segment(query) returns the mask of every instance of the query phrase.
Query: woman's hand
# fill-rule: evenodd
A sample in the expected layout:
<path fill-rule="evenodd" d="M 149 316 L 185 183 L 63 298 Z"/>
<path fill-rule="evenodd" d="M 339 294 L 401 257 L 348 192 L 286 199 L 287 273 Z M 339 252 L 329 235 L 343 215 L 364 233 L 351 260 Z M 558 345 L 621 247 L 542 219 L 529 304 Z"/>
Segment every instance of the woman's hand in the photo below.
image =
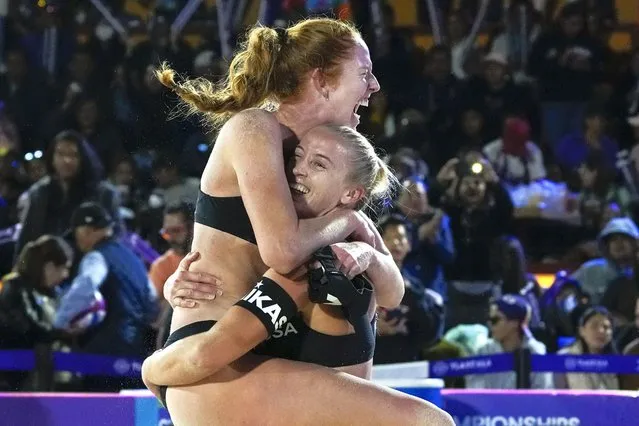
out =
<path fill-rule="evenodd" d="M 456 170 L 460 160 L 457 158 L 452 158 L 441 168 L 436 177 L 437 182 L 444 187 L 448 187 L 452 183 L 458 178 Z"/>
<path fill-rule="evenodd" d="M 419 227 L 418 232 L 418 236 L 420 241 L 428 241 L 432 244 L 435 244 L 439 238 L 440 234 L 441 225 L 443 217 L 443 213 L 441 209 L 436 209 L 435 214 L 430 220 L 424 223 Z"/>
<path fill-rule="evenodd" d="M 378 233 L 374 224 L 363 212 L 357 211 L 351 211 L 352 217 L 356 224 L 354 232 L 349 237 L 349 239 L 365 243 L 376 249 L 378 243 Z"/>
<path fill-rule="evenodd" d="M 165 283 L 164 288 L 164 297 L 170 303 L 171 307 L 193 308 L 203 301 L 211 301 L 223 294 L 222 285 L 221 281 L 214 275 L 204 272 L 191 272 L 189 269 L 192 263 L 199 259 L 200 255 L 199 252 L 191 252 L 184 257 L 180 263 L 175 273 L 170 276 Z"/>
<path fill-rule="evenodd" d="M 360 242 L 351 242 L 347 243 L 337 243 L 330 246 L 337 260 L 337 266 L 342 273 L 343 273 L 350 279 L 366 271 L 369 267 L 374 259 L 375 249 L 366 243 Z"/>

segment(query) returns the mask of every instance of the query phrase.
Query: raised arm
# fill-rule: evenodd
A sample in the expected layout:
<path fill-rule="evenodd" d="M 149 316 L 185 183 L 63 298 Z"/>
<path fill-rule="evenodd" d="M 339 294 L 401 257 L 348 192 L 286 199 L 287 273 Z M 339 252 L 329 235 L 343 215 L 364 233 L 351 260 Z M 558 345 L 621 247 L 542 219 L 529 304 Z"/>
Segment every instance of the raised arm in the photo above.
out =
<path fill-rule="evenodd" d="M 365 272 L 374 288 L 376 301 L 379 306 L 391 309 L 396 307 L 400 304 L 405 292 L 405 285 L 401 272 L 392 257 L 374 223 L 363 212 L 358 212 L 359 216 L 365 223 L 374 240 L 374 247 L 364 242 L 336 243 L 331 246 L 336 257 L 340 264 L 340 270 L 350 278 Z"/>
<path fill-rule="evenodd" d="M 339 210 L 318 218 L 299 220 L 295 210 L 285 172 L 284 153 L 280 125 L 271 113 L 261 110 L 248 110 L 234 116 L 223 128 L 217 140 L 231 140 L 227 150 L 228 158 L 235 171 L 243 201 L 255 233 L 261 257 L 267 265 L 282 274 L 287 274 L 303 263 L 319 248 L 344 240 L 355 233 L 355 237 L 374 245 L 374 238 L 359 215 L 350 210 Z"/>
<path fill-rule="evenodd" d="M 181 340 L 154 354 L 145 360 L 142 371 L 144 382 L 155 385 L 176 386 L 192 384 L 212 375 L 250 351 L 256 346 L 268 338 L 272 332 L 284 325 L 288 319 L 309 303 L 306 275 L 299 274 L 294 278 L 287 278 L 270 269 L 258 284 L 236 305 L 230 308 L 221 319 L 207 332 L 191 336 Z"/>
<path fill-rule="evenodd" d="M 375 291 L 375 300 L 380 307 L 391 309 L 397 307 L 400 303 L 404 295 L 405 287 L 402 275 L 391 255 L 382 253 L 364 242 L 352 242 L 350 243 L 338 243 L 331 246 L 340 265 L 340 270 L 350 278 L 365 272 Z"/>

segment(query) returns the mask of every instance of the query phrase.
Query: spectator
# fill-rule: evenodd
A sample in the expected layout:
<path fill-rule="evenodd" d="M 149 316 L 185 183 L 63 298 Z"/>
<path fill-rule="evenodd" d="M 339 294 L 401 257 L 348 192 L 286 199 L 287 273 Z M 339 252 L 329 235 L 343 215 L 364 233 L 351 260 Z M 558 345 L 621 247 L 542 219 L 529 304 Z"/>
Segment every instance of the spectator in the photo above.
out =
<path fill-rule="evenodd" d="M 395 175 L 400 182 L 404 182 L 408 179 L 413 178 L 418 178 L 422 180 L 426 179 L 429 169 L 428 165 L 420 157 L 419 153 L 412 149 L 404 147 L 386 159 L 389 166 L 393 171 Z"/>
<path fill-rule="evenodd" d="M 121 201 L 120 213 L 122 218 L 127 220 L 127 224 L 134 224 L 138 213 L 142 208 L 144 199 L 143 195 L 143 191 L 140 187 L 140 179 L 136 164 L 133 158 L 125 154 L 122 154 L 114 159 L 109 175 L 109 181 L 114 187 L 118 191 L 118 195 Z"/>
<path fill-rule="evenodd" d="M 159 154 L 153 164 L 153 176 L 156 186 L 151 196 L 157 198 L 157 206 L 164 206 L 178 203 L 183 201 L 195 204 L 199 191 L 199 179 L 195 178 L 186 178 L 182 176 L 176 162 L 172 158 L 168 153 Z M 154 203 L 150 201 L 150 205 L 153 207 Z"/>
<path fill-rule="evenodd" d="M 537 79 L 540 87 L 540 95 L 545 141 L 551 146 L 556 146 L 562 136 L 578 131 L 583 121 L 583 112 L 591 94 L 594 85 L 602 66 L 602 55 L 597 41 L 588 34 L 585 26 L 583 9 L 580 2 L 572 2 L 564 5 L 559 15 L 557 27 L 548 33 L 540 35 L 532 47 L 528 64 L 530 74 Z"/>
<path fill-rule="evenodd" d="M 498 54 L 506 58 L 511 69 L 514 70 L 514 77 L 516 82 L 526 81 L 530 79 L 526 74 L 526 67 L 528 60 L 527 53 L 541 33 L 541 27 L 538 21 L 538 14 L 535 10 L 530 0 L 516 0 L 509 3 L 506 18 L 506 29 L 499 33 L 492 42 L 490 54 Z M 526 30 L 522 35 L 522 29 Z"/>
<path fill-rule="evenodd" d="M 423 112 L 429 124 L 429 131 L 431 135 L 431 140 L 437 141 L 442 140 L 447 140 L 452 130 L 454 113 L 457 107 L 462 89 L 461 84 L 453 74 L 451 70 L 451 53 L 447 47 L 439 45 L 434 47 L 429 51 L 425 76 L 415 85 L 413 99 L 409 106 Z"/>
<path fill-rule="evenodd" d="M 470 37 L 470 26 L 467 21 L 466 16 L 461 13 L 454 12 L 449 15 L 447 28 L 448 30 L 448 44 L 451 48 L 451 56 L 452 72 L 455 77 L 460 80 L 464 80 L 468 75 L 468 60 L 472 55 L 475 48 L 474 44 L 476 40 Z"/>
<path fill-rule="evenodd" d="M 598 235 L 613 218 L 617 218 L 624 217 L 618 204 L 614 202 L 610 202 L 605 205 L 603 212 L 600 217 L 594 219 L 594 223 L 598 223 L 598 228 L 592 229 L 587 229 L 582 234 L 585 239 L 581 241 L 574 247 L 569 250 L 562 258 L 562 262 L 569 265 L 579 265 L 588 261 L 599 257 L 599 250 Z M 592 237 L 590 233 L 594 230 Z"/>
<path fill-rule="evenodd" d="M 404 181 L 402 190 L 396 204 L 396 213 L 406 218 L 406 226 L 410 236 L 411 248 L 408 254 L 402 261 L 404 268 L 421 281 L 425 287 L 436 292 L 446 299 L 447 291 L 443 268 L 453 261 L 455 254 L 448 216 L 440 209 L 436 209 L 428 204 L 427 188 L 425 182 L 417 177 L 410 177 Z"/>
<path fill-rule="evenodd" d="M 44 116 L 49 101 L 50 91 L 44 80 L 35 68 L 29 65 L 25 50 L 14 46 L 5 51 L 7 72 L 0 77 L 0 99 L 4 102 L 5 112 L 15 121 L 20 137 L 22 148 L 28 150 L 43 149 L 38 140 L 39 126 L 33 126 L 34 122 L 40 123 Z"/>
<path fill-rule="evenodd" d="M 575 343 L 559 351 L 559 355 L 580 355 L 584 354 L 607 355 L 617 353 L 612 340 L 612 317 L 604 307 L 594 306 L 585 311 L 580 317 L 579 322 L 577 339 Z M 581 373 L 555 374 L 555 386 L 559 388 L 597 390 L 619 390 L 619 382 L 617 376 L 613 374 Z"/>
<path fill-rule="evenodd" d="M 55 321 L 56 328 L 68 329 L 73 318 L 89 306 L 95 299 L 96 292 L 100 292 L 106 303 L 107 313 L 103 322 L 81 336 L 80 351 L 95 354 L 141 358 L 145 357 L 145 336 L 151 323 L 157 318 L 157 295 L 147 276 L 145 267 L 133 252 L 114 239 L 114 221 L 106 210 L 96 203 L 83 203 L 73 213 L 71 224 L 76 244 L 84 255 L 80 263 L 79 270 L 70 287 L 62 297 Z M 86 390 L 116 391 L 122 388 L 143 386 L 140 379 L 118 379 L 94 376 L 85 380 Z"/>
<path fill-rule="evenodd" d="M 438 169 L 444 166 L 447 161 L 456 156 L 459 152 L 472 150 L 481 151 L 487 141 L 485 134 L 484 115 L 480 108 L 475 105 L 465 105 L 458 116 L 456 125 L 455 136 L 452 141 L 444 146 L 437 146 L 438 162 L 432 165 Z"/>
<path fill-rule="evenodd" d="M 607 167 L 603 158 L 595 153 L 590 153 L 578 170 L 581 189 L 578 199 L 581 224 L 586 237 L 592 237 L 607 224 L 603 221 L 605 217 L 605 209 L 613 203 L 618 206 L 622 215 L 628 215 L 631 198 L 629 191 L 624 187 L 617 185 L 615 181 L 614 171 Z"/>
<path fill-rule="evenodd" d="M 620 390 L 628 390 L 635 391 L 639 390 L 639 375 L 635 374 L 621 374 L 619 376 Z M 634 356 L 639 356 L 639 337 L 631 342 L 625 347 L 623 351 L 623 355 Z"/>
<path fill-rule="evenodd" d="M 480 108 L 485 118 L 484 129 L 484 135 L 489 141 L 497 138 L 502 132 L 504 120 L 508 114 L 516 114 L 528 117 L 533 115 L 530 97 L 524 87 L 514 83 L 507 72 L 508 63 L 505 57 L 492 53 L 483 58 L 483 72 L 477 77 L 470 79 L 468 86 L 464 94 L 464 100 Z"/>
<path fill-rule="evenodd" d="M 128 58 L 129 59 L 128 68 L 131 73 L 131 77 L 136 87 L 141 86 L 148 64 L 157 64 L 165 60 L 170 62 L 178 72 L 190 73 L 192 65 L 191 53 L 188 45 L 181 38 L 173 39 L 170 34 L 170 23 L 166 16 L 156 13 L 148 23 L 148 30 L 149 38 L 135 46 Z"/>
<path fill-rule="evenodd" d="M 574 272 L 573 277 L 580 282 L 584 289 L 591 297 L 592 303 L 599 304 L 608 286 L 615 280 L 621 276 L 630 276 L 633 272 L 635 261 L 635 254 L 637 250 L 637 240 L 639 236 L 639 230 L 632 220 L 628 218 L 615 218 L 608 223 L 599 235 L 600 249 L 602 257 L 585 263 L 578 270 Z"/>
<path fill-rule="evenodd" d="M 477 355 L 488 355 L 514 351 L 527 348 L 532 354 L 543 355 L 547 353 L 544 344 L 534 339 L 528 327 L 530 315 L 530 307 L 523 297 L 515 295 L 504 295 L 491 305 L 489 323 L 492 338 L 482 347 L 478 351 Z M 516 389 L 516 378 L 513 372 L 466 376 L 466 388 L 495 389 Z M 532 373 L 531 378 L 531 389 L 552 389 L 552 375 L 548 373 Z"/>
<path fill-rule="evenodd" d="M 385 91 L 381 90 L 372 95 L 369 101 L 369 107 L 366 109 L 359 127 L 364 134 L 370 135 L 373 139 L 376 145 L 390 153 L 393 153 L 394 144 L 387 141 L 389 137 L 395 134 L 397 125 L 395 112 L 390 109 L 389 97 Z M 424 121 L 426 119 L 422 116 Z"/>
<path fill-rule="evenodd" d="M 615 338 L 615 345 L 620 351 L 624 352 L 629 345 L 635 341 L 639 339 L 639 297 L 634 300 L 634 310 L 633 321 L 618 328 Z"/>
<path fill-rule="evenodd" d="M 74 113 L 74 128 L 89 142 L 96 152 L 101 160 L 102 164 L 107 165 L 111 163 L 116 154 L 123 150 L 122 136 L 117 130 L 109 121 L 104 106 L 98 103 L 98 98 L 86 96 L 77 100 L 75 104 Z"/>
<path fill-rule="evenodd" d="M 590 297 L 583 289 L 580 283 L 571 277 L 564 271 L 560 271 L 556 276 L 552 286 L 541 296 L 540 303 L 541 313 L 545 328 L 546 339 L 545 344 L 550 351 L 555 352 L 558 347 L 562 346 L 559 342 L 567 338 L 572 338 L 576 333 L 576 324 L 578 320 L 578 316 L 584 309 L 582 307 L 589 303 Z"/>
<path fill-rule="evenodd" d="M 405 223 L 401 218 L 391 216 L 381 219 L 379 226 L 380 232 L 396 263 L 402 272 L 406 288 L 405 294 L 399 306 L 393 310 L 380 309 L 378 319 L 378 333 L 374 361 L 377 364 L 417 361 L 421 350 L 441 338 L 444 320 L 444 305 L 441 296 L 435 292 L 424 287 L 420 280 L 410 275 L 404 267 L 403 262 L 411 248 Z"/>
<path fill-rule="evenodd" d="M 23 203 L 20 221 L 22 226 L 17 248 L 18 253 L 27 242 L 32 241 L 44 234 L 62 235 L 69 227 L 71 214 L 76 207 L 88 200 L 96 200 L 116 219 L 115 233 L 119 233 L 122 227 L 119 218 L 119 201 L 115 188 L 101 180 L 101 165 L 86 141 L 75 131 L 63 131 L 56 136 L 45 154 L 47 163 L 48 175 L 37 182 L 23 195 L 21 202 Z"/>
<path fill-rule="evenodd" d="M 436 183 L 432 185 L 428 193 L 431 204 L 440 207 L 450 218 L 450 223 L 456 255 L 455 260 L 447 266 L 448 294 L 447 328 L 466 323 L 486 323 L 488 316 L 489 301 L 498 291 L 490 259 L 491 248 L 499 238 L 510 233 L 513 216 L 513 206 L 509 194 L 501 184 L 491 165 L 476 152 L 471 152 L 449 161 L 438 173 Z"/>
<path fill-rule="evenodd" d="M 500 290 L 502 294 L 512 294 L 519 295 L 525 298 L 530 308 L 530 313 L 529 326 L 533 331 L 537 331 L 543 328 L 539 303 L 539 298 L 541 295 L 541 289 L 533 274 L 527 273 L 526 257 L 522 246 L 519 240 L 511 236 L 507 236 L 495 244 L 495 249 L 491 254 L 491 258 L 494 264 L 495 280 L 500 283 Z"/>
<path fill-rule="evenodd" d="M 601 157 L 607 169 L 615 169 L 616 157 L 618 150 L 617 143 L 608 136 L 606 132 L 606 119 L 603 111 L 597 106 L 591 106 L 585 113 L 585 118 L 583 124 L 582 131 L 570 133 L 563 138 L 556 147 L 554 152 L 555 159 L 565 172 L 573 171 L 588 158 L 589 154 Z"/>
<path fill-rule="evenodd" d="M 545 178 L 546 174 L 542 152 L 538 146 L 530 140 L 530 126 L 526 120 L 514 117 L 509 117 L 504 121 L 502 137 L 491 142 L 483 148 L 483 152 L 494 167 L 498 175 L 505 183 L 514 184 L 520 183 L 525 184 Z"/>
<path fill-rule="evenodd" d="M 61 238 L 48 235 L 44 235 L 36 240 L 27 244 L 20 253 L 12 274 L 4 277 L 0 294 L 0 348 L 4 350 L 9 349 L 31 349 L 37 344 L 47 344 L 62 336 L 54 328 L 55 305 L 56 289 L 68 276 L 73 254 L 69 245 Z M 0 374 L 8 381 L 11 390 L 21 390 L 21 384 L 27 376 L 26 372 Z"/>
<path fill-rule="evenodd" d="M 170 245 L 170 249 L 152 263 L 149 273 L 149 276 L 156 289 L 157 294 L 162 295 L 164 284 L 168 277 L 175 272 L 179 263 L 188 252 L 191 246 L 194 221 L 194 206 L 186 202 L 182 202 L 170 205 L 165 209 L 163 222 L 163 226 L 160 232 L 162 236 Z"/>
<path fill-rule="evenodd" d="M 180 262 L 190 249 L 193 235 L 194 219 L 194 207 L 191 203 L 183 202 L 166 207 L 164 214 L 163 225 L 161 232 L 162 236 L 170 245 L 170 249 L 152 263 L 149 272 L 149 277 L 155 287 L 157 295 L 162 295 L 164 284 L 171 274 L 175 272 Z M 160 297 L 161 311 L 159 326 L 159 331 L 157 341 L 158 347 L 162 347 L 169 333 L 172 310 L 170 306 L 164 299 Z"/>
<path fill-rule="evenodd" d="M 639 300 L 639 286 L 637 285 L 636 268 L 633 268 L 633 272 L 627 275 L 623 275 L 611 282 L 604 293 L 601 300 L 601 305 L 608 309 L 614 321 L 612 325 L 616 328 L 632 323 L 636 313 L 636 301 Z M 624 347 L 619 347 L 620 351 Z"/>
<path fill-rule="evenodd" d="M 391 137 L 385 138 L 380 138 L 379 143 L 380 147 L 390 153 L 394 154 L 399 150 L 403 148 L 409 148 L 422 153 L 428 152 L 429 148 L 429 139 L 426 119 L 422 113 L 413 109 L 407 109 L 402 112 L 399 118 L 397 131 Z"/>

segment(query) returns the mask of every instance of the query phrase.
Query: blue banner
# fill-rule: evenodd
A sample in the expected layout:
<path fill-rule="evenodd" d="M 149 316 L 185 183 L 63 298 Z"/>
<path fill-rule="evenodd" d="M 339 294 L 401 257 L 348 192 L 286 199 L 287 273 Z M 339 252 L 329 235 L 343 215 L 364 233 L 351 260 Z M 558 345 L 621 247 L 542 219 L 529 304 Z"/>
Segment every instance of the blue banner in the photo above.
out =
<path fill-rule="evenodd" d="M 435 361 L 429 364 L 429 377 L 440 378 L 447 377 L 462 376 L 470 374 L 482 374 L 511 371 L 514 371 L 514 359 L 512 354 L 508 353 L 492 355 L 468 357 L 455 359 Z"/>
<path fill-rule="evenodd" d="M 113 376 L 119 377 L 123 376 L 128 377 L 140 377 L 141 371 L 142 361 L 137 359 L 80 353 L 52 352 L 54 371 L 63 371 L 88 375 Z M 34 351 L 29 350 L 4 350 L 0 352 L 0 371 L 30 371 L 36 369 L 36 363 Z"/>
<path fill-rule="evenodd" d="M 612 426 L 632 424 L 639 411 L 639 402 L 635 392 L 615 392 L 539 390 L 530 391 L 504 390 L 462 390 L 451 389 L 443 391 L 445 408 L 453 417 L 457 426 Z"/>
<path fill-rule="evenodd" d="M 639 374 L 639 356 L 615 355 L 531 355 L 531 372 L 538 372 Z M 54 370 L 90 375 L 125 377 L 140 377 L 142 360 L 124 357 L 118 357 L 80 353 L 52 352 Z M 512 352 L 492 355 L 480 356 L 434 361 L 428 363 L 429 377 L 434 378 L 454 377 L 472 374 L 486 374 L 515 371 L 514 357 Z M 36 360 L 33 350 L 5 350 L 0 352 L 0 371 L 29 371 L 36 369 Z"/>
<path fill-rule="evenodd" d="M 31 350 L 4 350 L 0 352 L 0 371 L 29 371 L 35 369 L 35 353 Z"/>
<path fill-rule="evenodd" d="M 567 355 L 531 355 L 531 371 L 536 372 L 562 372 L 601 373 L 628 374 L 639 373 L 639 357 L 623 355 L 581 355 L 577 356 Z"/>
<path fill-rule="evenodd" d="M 89 354 L 74 353 L 54 352 L 54 362 L 55 370 L 62 371 L 66 371 L 88 375 L 113 376 L 140 377 L 142 363 L 140 360 L 128 358 L 117 358 L 109 356 Z"/>

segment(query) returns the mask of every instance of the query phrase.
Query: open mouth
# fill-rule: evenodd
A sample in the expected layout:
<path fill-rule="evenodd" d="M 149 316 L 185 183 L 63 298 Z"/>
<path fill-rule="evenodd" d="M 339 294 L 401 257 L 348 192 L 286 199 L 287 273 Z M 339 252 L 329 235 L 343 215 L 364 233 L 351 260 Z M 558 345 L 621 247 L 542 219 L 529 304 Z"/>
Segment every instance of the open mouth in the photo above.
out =
<path fill-rule="evenodd" d="M 303 185 L 299 183 L 293 183 L 289 184 L 289 186 L 292 191 L 293 194 L 297 194 L 302 195 L 307 194 L 309 193 L 309 189 Z"/>
<path fill-rule="evenodd" d="M 368 98 L 366 98 L 357 103 L 355 107 L 354 108 L 353 113 L 359 120 L 360 116 L 357 112 L 360 106 L 367 107 L 368 107 L 369 102 Z"/>

